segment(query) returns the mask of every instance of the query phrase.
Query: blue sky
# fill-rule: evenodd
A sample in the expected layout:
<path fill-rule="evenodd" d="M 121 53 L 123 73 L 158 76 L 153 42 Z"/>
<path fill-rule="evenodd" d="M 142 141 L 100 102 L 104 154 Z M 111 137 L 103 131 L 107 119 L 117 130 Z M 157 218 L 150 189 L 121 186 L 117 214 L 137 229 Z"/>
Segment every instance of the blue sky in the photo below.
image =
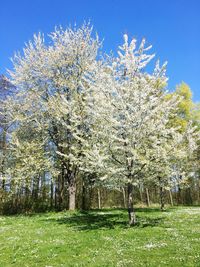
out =
<path fill-rule="evenodd" d="M 116 50 L 118 45 L 122 43 L 122 37 L 124 33 L 139 40 L 144 36 L 148 43 L 154 45 L 152 50 L 161 61 L 168 60 L 168 69 L 167 74 L 169 78 L 169 89 L 174 89 L 181 81 L 185 81 L 192 88 L 194 101 L 200 101 L 200 14 L 200 0 L 103 0 L 31 0 L 0 0 L 0 73 L 6 73 L 6 68 L 13 68 L 10 59 L 16 51 L 21 50 L 25 42 L 32 38 L 33 34 L 39 32 L 48 33 L 52 31 L 55 25 L 67 26 L 76 22 L 79 26 L 85 20 L 90 20 L 101 39 L 104 39 L 104 49 L 107 53 L 111 50 Z"/>

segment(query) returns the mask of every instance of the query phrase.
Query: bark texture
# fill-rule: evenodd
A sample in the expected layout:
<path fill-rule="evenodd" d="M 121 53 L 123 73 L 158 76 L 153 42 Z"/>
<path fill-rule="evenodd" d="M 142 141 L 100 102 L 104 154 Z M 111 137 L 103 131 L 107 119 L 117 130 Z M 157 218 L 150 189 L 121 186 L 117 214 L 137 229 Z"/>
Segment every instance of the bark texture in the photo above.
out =
<path fill-rule="evenodd" d="M 134 211 L 133 200 L 133 185 L 130 183 L 128 183 L 128 209 L 129 221 L 129 225 L 131 226 L 135 225 L 136 221 L 135 210 Z"/>

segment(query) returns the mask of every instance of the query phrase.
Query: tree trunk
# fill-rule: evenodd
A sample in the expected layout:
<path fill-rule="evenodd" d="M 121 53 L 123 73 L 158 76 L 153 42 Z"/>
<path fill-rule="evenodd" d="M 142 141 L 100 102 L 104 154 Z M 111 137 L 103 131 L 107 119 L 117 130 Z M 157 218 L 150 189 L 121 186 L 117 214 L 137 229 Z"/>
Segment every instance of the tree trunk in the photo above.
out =
<path fill-rule="evenodd" d="M 61 193 L 62 179 L 62 175 L 60 174 L 59 173 L 58 178 L 57 192 L 58 198 L 58 209 L 60 212 L 61 208 L 62 200 Z"/>
<path fill-rule="evenodd" d="M 25 196 L 24 203 L 25 209 L 27 209 L 29 205 L 29 198 L 30 192 L 29 187 L 29 183 L 26 179 L 25 184 Z"/>
<path fill-rule="evenodd" d="M 87 209 L 86 200 L 86 188 L 84 180 L 82 182 L 82 203 L 81 207 L 82 205 L 82 210 L 86 210 Z"/>
<path fill-rule="evenodd" d="M 64 167 L 62 167 L 62 171 L 61 182 L 61 194 L 60 192 L 61 199 L 62 209 L 64 206 L 64 196 L 65 182 L 65 172 Z"/>
<path fill-rule="evenodd" d="M 191 188 L 186 188 L 185 193 L 185 203 L 188 205 L 192 205 L 193 203 L 193 201 L 191 193 Z"/>
<path fill-rule="evenodd" d="M 198 180 L 197 192 L 198 190 L 197 202 L 199 206 L 200 203 L 200 177 Z"/>
<path fill-rule="evenodd" d="M 178 188 L 177 199 L 177 204 L 182 204 L 181 191 L 182 191 L 179 185 L 178 184 Z"/>
<path fill-rule="evenodd" d="M 50 195 L 50 204 L 51 210 L 53 207 L 53 195 L 54 191 L 53 188 L 54 190 L 53 179 L 51 176 L 51 183 L 50 188 L 51 192 Z"/>
<path fill-rule="evenodd" d="M 54 206 L 56 210 L 57 208 L 57 201 L 58 203 L 57 198 L 57 189 L 58 191 L 57 186 L 57 180 L 55 183 L 54 199 Z"/>
<path fill-rule="evenodd" d="M 135 213 L 133 205 L 133 185 L 130 183 L 128 183 L 128 209 L 129 221 L 129 225 L 131 226 L 135 225 L 136 221 Z"/>
<path fill-rule="evenodd" d="M 46 179 L 45 172 L 44 172 L 41 178 L 41 187 L 40 191 L 41 189 L 42 199 L 43 203 L 45 203 L 47 194 L 46 190 L 47 192 L 46 185 Z"/>
<path fill-rule="evenodd" d="M 150 205 L 149 192 L 147 187 L 146 190 L 146 199 L 147 207 L 151 206 Z"/>
<path fill-rule="evenodd" d="M 126 192 L 124 187 L 122 187 L 123 200 L 124 208 L 126 208 L 127 207 L 126 202 Z"/>
<path fill-rule="evenodd" d="M 69 179 L 68 192 L 69 190 L 69 210 L 75 210 L 76 206 L 76 185 L 74 173 L 71 173 Z"/>
<path fill-rule="evenodd" d="M 140 199 L 141 203 L 143 203 L 143 189 L 141 184 L 139 187 L 139 191 Z"/>
<path fill-rule="evenodd" d="M 5 190 L 5 181 L 6 183 L 5 178 L 5 165 L 6 149 L 6 131 L 7 130 L 3 129 L 3 133 L 2 144 L 2 156 L 3 158 L 1 166 L 2 180 L 2 189 Z"/>
<path fill-rule="evenodd" d="M 81 197 L 82 201 L 81 206 L 82 210 L 89 210 L 91 206 L 91 201 L 92 197 L 91 194 L 91 189 L 89 185 L 87 180 L 83 178 L 82 187 L 82 195 Z"/>
<path fill-rule="evenodd" d="M 37 201 L 39 196 L 39 186 L 40 178 L 41 177 L 37 176 L 32 179 L 34 179 L 33 182 L 32 197 L 34 201 Z"/>
<path fill-rule="evenodd" d="M 169 190 L 169 194 L 171 206 L 173 206 L 174 205 L 173 201 L 173 197 L 171 191 L 172 190 Z"/>
<path fill-rule="evenodd" d="M 101 209 L 101 193 L 99 188 L 97 189 L 98 197 L 98 209 Z"/>
<path fill-rule="evenodd" d="M 160 207 L 161 211 L 164 211 L 164 204 L 165 206 L 164 199 L 164 190 L 162 181 L 160 177 L 157 179 L 159 179 L 160 193 Z"/>
<path fill-rule="evenodd" d="M 160 186 L 160 205 L 161 211 L 164 211 L 164 204 L 165 206 L 164 199 L 164 190 L 162 186 Z"/>

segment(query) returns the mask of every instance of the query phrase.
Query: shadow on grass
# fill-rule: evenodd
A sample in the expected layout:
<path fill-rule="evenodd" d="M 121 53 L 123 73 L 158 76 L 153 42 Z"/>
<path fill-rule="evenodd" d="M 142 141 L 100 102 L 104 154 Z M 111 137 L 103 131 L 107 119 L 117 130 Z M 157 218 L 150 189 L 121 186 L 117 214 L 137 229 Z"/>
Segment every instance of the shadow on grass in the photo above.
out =
<path fill-rule="evenodd" d="M 161 211 L 160 208 L 135 208 L 135 211 L 138 212 L 143 212 L 147 213 L 156 212 L 160 212 Z"/>
<path fill-rule="evenodd" d="M 104 211 L 96 211 L 80 212 L 77 214 L 71 214 L 71 216 L 67 215 L 63 215 L 63 217 L 57 219 L 55 218 L 48 219 L 49 222 L 49 220 L 56 223 L 60 224 L 64 224 L 68 227 L 72 227 L 74 230 L 81 231 L 99 230 L 114 229 L 127 229 L 131 227 L 128 224 L 128 214 L 123 211 L 119 210 L 117 211 L 119 211 L 116 215 L 115 211 L 106 211 L 102 210 Z M 137 222 L 135 226 L 136 227 L 144 228 L 145 227 L 153 227 L 157 226 L 162 223 L 163 219 L 162 217 L 157 217 L 152 218 L 147 216 L 141 217 L 142 216 L 137 216 L 138 221 Z"/>

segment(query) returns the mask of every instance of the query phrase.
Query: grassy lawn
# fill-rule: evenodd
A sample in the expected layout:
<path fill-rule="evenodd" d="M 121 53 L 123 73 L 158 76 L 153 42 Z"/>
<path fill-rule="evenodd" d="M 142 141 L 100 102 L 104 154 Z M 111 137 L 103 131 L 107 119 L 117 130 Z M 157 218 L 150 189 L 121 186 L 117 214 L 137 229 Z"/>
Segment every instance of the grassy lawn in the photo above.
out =
<path fill-rule="evenodd" d="M 161 213 L 158 209 L 137 209 L 138 225 L 132 228 L 127 227 L 127 215 L 125 210 L 108 210 L 85 212 L 86 213 L 76 212 L 72 213 L 68 212 L 38 214 L 30 216 L 0 216 L 0 267 L 15 266 L 40 266 L 45 267 L 64 266 L 68 267 L 73 266 L 118 266 L 149 266 L 153 267 L 162 266 L 184 267 L 196 266 L 200 266 L 200 207 L 189 207 L 185 208 L 174 208 Z"/>

